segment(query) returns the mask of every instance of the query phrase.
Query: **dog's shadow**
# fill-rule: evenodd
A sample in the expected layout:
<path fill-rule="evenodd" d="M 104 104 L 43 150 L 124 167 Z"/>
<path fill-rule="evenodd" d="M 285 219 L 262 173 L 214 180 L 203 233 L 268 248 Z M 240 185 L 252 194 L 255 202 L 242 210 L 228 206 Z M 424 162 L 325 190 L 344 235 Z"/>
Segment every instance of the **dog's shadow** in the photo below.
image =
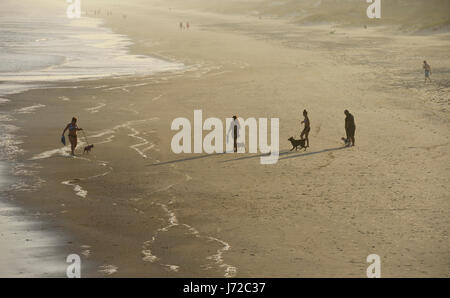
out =
<path fill-rule="evenodd" d="M 324 153 L 334 151 L 345 149 L 349 148 L 348 147 L 342 146 L 338 147 L 337 147 L 325 149 L 319 151 L 311 152 L 303 152 L 296 154 L 280 158 L 278 159 L 280 160 L 294 158 L 300 157 L 304 157 L 312 155 Z M 293 151 L 292 153 L 294 153 Z"/>

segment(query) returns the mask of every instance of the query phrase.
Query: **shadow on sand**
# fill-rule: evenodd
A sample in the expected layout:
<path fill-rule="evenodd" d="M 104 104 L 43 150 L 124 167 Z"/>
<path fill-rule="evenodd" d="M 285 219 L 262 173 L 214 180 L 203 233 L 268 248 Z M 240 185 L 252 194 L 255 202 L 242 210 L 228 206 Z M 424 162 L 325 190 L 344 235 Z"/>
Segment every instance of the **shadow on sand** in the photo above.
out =
<path fill-rule="evenodd" d="M 304 157 L 312 155 L 324 153 L 332 151 L 335 151 L 348 148 L 349 147 L 341 146 L 339 147 L 331 148 L 313 152 L 306 152 L 304 151 L 300 152 L 285 150 L 280 152 L 279 156 L 279 160 L 294 158 L 300 157 Z M 271 154 L 258 154 L 260 155 L 255 155 L 242 157 L 233 159 L 230 159 L 222 162 L 229 162 L 242 160 L 247 159 L 256 158 L 265 156 L 269 156 Z"/>
<path fill-rule="evenodd" d="M 157 163 L 151 164 L 147 166 L 157 166 L 171 164 L 180 162 L 184 162 L 192 160 L 201 159 L 209 157 L 211 157 L 226 154 L 224 153 L 215 153 L 211 154 L 208 154 L 197 156 L 190 157 L 176 160 L 169 161 Z"/>
<path fill-rule="evenodd" d="M 348 147 L 342 146 L 338 147 L 325 149 L 319 151 L 311 152 L 301 153 L 280 158 L 280 160 L 284 159 L 288 159 L 292 158 L 303 157 L 318 154 L 334 151 L 345 149 L 349 148 Z"/>
<path fill-rule="evenodd" d="M 279 160 L 294 158 L 300 157 L 304 157 L 317 154 L 324 153 L 332 151 L 335 151 L 348 148 L 344 146 L 339 147 L 331 148 L 313 152 L 300 152 L 285 150 L 280 152 L 279 156 Z M 158 166 L 176 163 L 189 161 L 222 155 L 229 154 L 235 154 L 233 153 L 227 153 L 223 153 L 205 154 L 204 155 L 196 156 L 181 159 L 151 164 L 147 166 Z M 222 161 L 222 163 L 230 162 L 248 159 L 257 158 L 265 156 L 269 156 L 271 154 L 259 154 L 257 155 L 245 156 L 243 157 L 230 159 L 228 160 Z"/>

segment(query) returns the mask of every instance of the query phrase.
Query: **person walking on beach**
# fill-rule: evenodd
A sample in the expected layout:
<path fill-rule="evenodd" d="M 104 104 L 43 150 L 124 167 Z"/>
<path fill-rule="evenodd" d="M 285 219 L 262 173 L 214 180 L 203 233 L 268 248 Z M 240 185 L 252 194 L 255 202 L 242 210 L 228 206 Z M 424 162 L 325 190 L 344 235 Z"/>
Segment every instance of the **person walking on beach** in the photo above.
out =
<path fill-rule="evenodd" d="M 347 139 L 346 138 L 346 142 L 349 146 L 351 141 L 352 146 L 355 146 L 355 133 L 356 127 L 354 117 L 348 110 L 345 110 L 344 113 L 346 115 L 345 122 L 345 127 Z"/>
<path fill-rule="evenodd" d="M 66 125 L 65 129 L 63 130 L 62 137 L 68 129 L 69 131 L 69 135 L 68 133 L 70 144 L 71 142 L 71 152 L 72 156 L 76 156 L 75 155 L 74 151 L 77 145 L 77 131 L 82 130 L 82 128 L 79 128 L 77 125 L 77 118 L 75 117 L 73 117 L 71 122 L 70 123 Z"/>
<path fill-rule="evenodd" d="M 233 122 L 232 122 L 228 132 L 227 134 L 227 138 L 228 140 L 228 136 L 232 131 L 233 135 L 233 139 L 234 143 L 233 145 L 235 154 L 237 151 L 237 141 L 239 133 L 240 126 L 239 121 L 236 116 L 233 116 Z"/>
<path fill-rule="evenodd" d="M 300 139 L 302 139 L 302 141 L 305 137 L 306 141 L 306 147 L 309 147 L 309 139 L 310 125 L 310 121 L 308 117 L 308 114 L 306 110 L 304 110 L 303 112 L 304 120 L 300 123 L 304 124 L 304 128 L 300 135 Z"/>
<path fill-rule="evenodd" d="M 180 30 L 183 30 L 183 22 L 180 22 L 179 24 Z"/>
<path fill-rule="evenodd" d="M 189 30 L 190 26 L 189 22 L 187 22 L 186 25 L 187 30 Z"/>
<path fill-rule="evenodd" d="M 425 81 L 424 81 L 426 84 L 427 78 L 431 83 L 431 77 L 430 79 L 431 71 L 431 67 L 425 60 L 423 63 L 423 67 L 425 74 Z"/>

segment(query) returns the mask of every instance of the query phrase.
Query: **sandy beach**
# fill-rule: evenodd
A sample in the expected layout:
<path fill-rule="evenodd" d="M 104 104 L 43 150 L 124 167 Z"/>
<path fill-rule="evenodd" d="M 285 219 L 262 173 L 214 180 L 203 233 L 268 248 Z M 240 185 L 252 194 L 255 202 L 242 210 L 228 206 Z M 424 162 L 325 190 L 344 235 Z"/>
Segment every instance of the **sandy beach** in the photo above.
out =
<path fill-rule="evenodd" d="M 82 277 L 366 277 L 367 255 L 377 254 L 381 257 L 383 277 L 450 277 L 450 251 L 448 234 L 450 223 L 449 184 L 450 116 L 450 33 L 444 30 L 431 34 L 404 34 L 384 26 L 334 26 L 327 24 L 296 24 L 283 19 L 206 11 L 157 1 L 153 6 L 140 1 L 116 3 L 98 1 L 98 6 L 113 12 L 89 17 L 102 18 L 104 26 L 131 39 L 130 53 L 158 58 L 184 65 L 181 69 L 146 75 L 128 75 L 92 80 L 53 83 L 46 87 L 9 95 L 1 105 L 2 111 L 11 113 L 20 151 L 10 172 L 15 180 L 3 188 L 2 202 L 42 223 L 29 229 L 59 235 L 53 244 L 44 244 L 56 251 L 48 263 L 50 269 L 59 258 L 64 268 L 67 254 L 79 254 L 82 259 Z M 203 119 L 214 117 L 224 120 L 232 116 L 280 119 L 280 160 L 274 165 L 261 165 L 260 154 L 176 154 L 171 151 L 172 121 L 179 117 L 194 118 L 194 110 L 203 110 Z M 87 141 L 80 131 L 76 158 L 70 157 L 70 150 L 59 143 L 61 132 L 72 117 L 76 116 L 88 139 L 95 146 L 88 155 L 81 152 Z M 311 122 L 310 147 L 305 151 L 290 151 L 289 136 L 300 137 L 303 108 L 308 110 Z M 348 148 L 343 145 L 345 109 L 351 110 L 356 122 L 356 146 Z M 423 84 L 422 60 L 430 61 L 433 68 L 433 83 Z M 1 234 L 11 230 L 3 219 L 0 205 Z M 25 276 L 52 276 L 24 270 Z M 179 22 L 189 22 L 190 29 L 180 30 Z M 2 266 L 0 276 L 15 275 Z M 2 234 L 2 243 L 14 243 Z M 88 11 L 98 8 L 88 4 Z"/>

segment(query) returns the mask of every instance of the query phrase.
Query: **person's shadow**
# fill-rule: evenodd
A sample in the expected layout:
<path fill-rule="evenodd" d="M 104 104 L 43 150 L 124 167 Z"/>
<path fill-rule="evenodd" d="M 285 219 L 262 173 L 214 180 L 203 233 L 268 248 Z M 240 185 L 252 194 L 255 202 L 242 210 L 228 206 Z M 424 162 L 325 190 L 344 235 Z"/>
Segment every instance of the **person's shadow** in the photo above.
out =
<path fill-rule="evenodd" d="M 320 150 L 321 151 L 307 152 L 304 151 L 300 152 L 296 151 L 284 150 L 279 153 L 279 160 L 294 158 L 304 157 L 328 152 L 340 150 L 348 148 L 349 147 L 342 146 L 338 147 Z M 211 157 L 228 154 L 232 155 L 233 154 L 238 154 L 231 152 L 229 153 L 224 152 L 222 153 L 204 154 L 202 155 L 189 157 L 165 162 L 155 163 L 146 166 L 158 166 L 176 163 L 189 161 Z M 230 159 L 223 161 L 221 161 L 222 163 L 231 162 L 242 160 L 262 157 L 271 155 L 269 154 L 260 154 Z"/>
<path fill-rule="evenodd" d="M 202 155 L 189 157 L 175 160 L 157 163 L 155 163 L 147 165 L 148 166 L 158 166 L 176 163 L 194 160 L 199 159 L 201 159 L 215 156 L 225 154 L 225 151 L 224 153 L 220 153 L 204 154 Z"/>
<path fill-rule="evenodd" d="M 279 160 L 294 158 L 304 157 L 328 152 L 340 150 L 348 148 L 349 147 L 342 146 L 338 147 L 337 147 L 325 149 L 319 151 L 309 152 L 302 151 L 302 152 L 286 150 L 282 151 L 280 151 L 279 156 Z M 242 160 L 268 156 L 270 155 L 270 153 L 268 154 L 261 154 L 249 156 L 246 156 L 238 158 L 231 159 L 221 162 L 230 162 Z"/>
<path fill-rule="evenodd" d="M 345 146 L 339 146 L 341 147 L 337 147 L 325 149 L 319 151 L 311 152 L 305 152 L 292 155 L 281 158 L 280 159 L 280 160 L 284 159 L 288 159 L 292 158 L 303 157 L 318 154 L 334 151 L 345 149 L 349 148 Z"/>

